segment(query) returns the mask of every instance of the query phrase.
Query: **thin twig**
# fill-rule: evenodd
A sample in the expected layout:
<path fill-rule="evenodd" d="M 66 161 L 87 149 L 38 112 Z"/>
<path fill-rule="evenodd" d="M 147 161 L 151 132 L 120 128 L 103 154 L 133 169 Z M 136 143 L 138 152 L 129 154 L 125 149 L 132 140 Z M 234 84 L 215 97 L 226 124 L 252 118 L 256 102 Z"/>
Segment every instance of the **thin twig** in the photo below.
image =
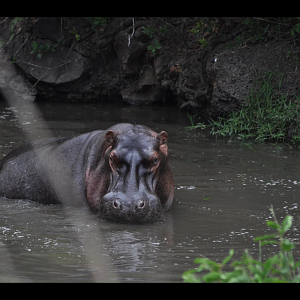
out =
<path fill-rule="evenodd" d="M 278 22 L 269 20 L 259 17 L 253 17 L 253 19 L 259 20 L 271 23 L 282 25 L 289 27 L 291 26 L 291 25 Z"/>
<path fill-rule="evenodd" d="M 2 21 L 1 20 L 0 24 L 4 24 L 2 23 L 6 22 L 9 17 L 7 17 Z"/>
<path fill-rule="evenodd" d="M 40 82 L 42 78 L 43 78 L 51 71 L 58 68 L 65 66 L 72 61 L 67 61 L 63 63 L 51 68 L 47 67 L 41 66 L 34 64 L 26 62 L 22 62 L 22 63 L 32 66 L 39 68 L 45 69 L 47 70 L 35 83 L 31 88 L 32 89 Z"/>
<path fill-rule="evenodd" d="M 34 89 L 36 85 L 40 82 L 42 78 L 48 74 L 51 70 L 52 69 L 50 69 L 46 71 L 36 82 L 31 88 L 32 89 Z"/>
<path fill-rule="evenodd" d="M 41 68 L 51 70 L 52 68 L 41 66 L 34 64 L 23 61 L 20 62 L 31 66 L 33 66 L 39 68 Z"/>
<path fill-rule="evenodd" d="M 26 38 L 26 40 L 24 42 L 14 55 L 13 57 L 16 57 L 17 56 L 19 52 L 28 40 L 28 38 Z"/>
<path fill-rule="evenodd" d="M 270 52 L 275 50 L 279 48 L 292 42 L 294 42 L 300 39 L 300 38 L 296 38 L 298 39 L 293 39 L 288 42 L 274 48 L 268 51 Z"/>

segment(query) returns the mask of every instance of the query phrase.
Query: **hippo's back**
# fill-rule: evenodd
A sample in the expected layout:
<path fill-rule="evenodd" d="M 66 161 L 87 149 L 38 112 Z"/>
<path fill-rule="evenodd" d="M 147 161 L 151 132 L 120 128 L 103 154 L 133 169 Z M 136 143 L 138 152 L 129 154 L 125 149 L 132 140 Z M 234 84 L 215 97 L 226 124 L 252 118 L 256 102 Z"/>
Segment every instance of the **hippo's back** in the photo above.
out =
<path fill-rule="evenodd" d="M 0 163 L 0 196 L 10 199 L 26 199 L 36 201 L 42 203 L 59 203 L 63 202 L 72 205 L 78 203 L 85 203 L 84 188 L 84 163 L 89 146 L 89 141 L 94 137 L 101 134 L 101 130 L 71 138 L 55 138 L 47 139 L 27 144 L 16 149 L 9 153 Z"/>

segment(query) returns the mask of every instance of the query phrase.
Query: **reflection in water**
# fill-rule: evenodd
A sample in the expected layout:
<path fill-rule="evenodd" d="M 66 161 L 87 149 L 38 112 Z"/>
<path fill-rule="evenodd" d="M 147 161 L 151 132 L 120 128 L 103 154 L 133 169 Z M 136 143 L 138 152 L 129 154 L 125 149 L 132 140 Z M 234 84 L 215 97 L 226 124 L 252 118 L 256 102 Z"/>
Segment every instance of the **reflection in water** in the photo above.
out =
<path fill-rule="evenodd" d="M 299 260 L 299 198 L 300 190 L 299 153 L 289 150 L 285 151 L 271 150 L 270 145 L 254 146 L 255 152 L 245 145 L 198 136 L 185 130 L 187 118 L 176 109 L 159 107 L 145 108 L 125 106 L 94 105 L 44 104 L 37 105 L 42 115 L 31 114 L 26 105 L 15 108 L 0 101 L 0 158 L 13 148 L 32 138 L 43 138 L 50 128 L 52 136 L 73 136 L 97 129 L 104 129 L 118 122 L 134 122 L 146 125 L 157 131 L 167 130 L 170 140 L 170 162 L 175 178 L 175 201 L 164 223 L 142 225 L 116 224 L 100 220 L 87 209 L 53 205 L 47 206 L 32 202 L 0 200 L 0 281 L 30 281 L 79 282 L 96 281 L 181 282 L 181 274 L 186 270 L 194 267 L 193 260 L 197 257 L 206 257 L 221 261 L 232 247 L 240 256 L 246 247 L 254 255 L 258 255 L 258 245 L 252 241 L 254 237 L 269 233 L 264 223 L 272 216 L 268 209 L 273 204 L 279 220 L 289 213 L 294 216 L 293 228 L 287 233 L 298 246 L 293 255 Z M 16 110 L 23 115 L 22 124 L 17 122 L 15 116 Z M 276 249 L 271 247 L 264 250 L 263 258 Z"/>

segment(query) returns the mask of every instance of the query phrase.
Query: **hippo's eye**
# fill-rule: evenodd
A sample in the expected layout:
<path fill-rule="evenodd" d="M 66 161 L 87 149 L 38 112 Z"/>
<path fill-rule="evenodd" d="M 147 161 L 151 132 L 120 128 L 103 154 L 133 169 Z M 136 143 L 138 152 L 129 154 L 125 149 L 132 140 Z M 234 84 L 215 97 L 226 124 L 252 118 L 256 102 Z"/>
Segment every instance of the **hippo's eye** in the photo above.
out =
<path fill-rule="evenodd" d="M 156 165 L 159 161 L 158 157 L 155 157 L 153 161 L 153 164 Z"/>
<path fill-rule="evenodd" d="M 118 161 L 116 156 L 113 152 L 109 157 L 109 161 L 111 165 L 115 167 Z"/>
<path fill-rule="evenodd" d="M 119 157 L 118 157 L 116 153 L 112 152 L 109 157 L 109 163 L 110 165 L 112 170 L 115 171 L 120 171 L 125 165 L 122 160 L 121 161 Z"/>

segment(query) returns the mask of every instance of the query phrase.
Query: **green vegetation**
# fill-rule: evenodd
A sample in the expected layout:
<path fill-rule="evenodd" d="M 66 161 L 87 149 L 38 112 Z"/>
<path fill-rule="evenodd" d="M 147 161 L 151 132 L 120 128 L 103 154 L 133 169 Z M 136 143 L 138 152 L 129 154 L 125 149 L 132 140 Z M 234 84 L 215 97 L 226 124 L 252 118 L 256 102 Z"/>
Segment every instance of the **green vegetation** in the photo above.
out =
<path fill-rule="evenodd" d="M 31 22 L 35 23 L 38 19 L 35 17 L 0 17 L 0 24 L 7 22 L 5 21 L 10 21 L 8 28 L 9 34 L 9 38 L 6 40 L 0 40 L 0 49 L 8 45 L 26 26 L 27 22 Z M 38 44 L 34 41 L 32 44 L 32 50 L 30 51 L 30 55 L 36 54 L 39 60 L 41 59 L 43 54 L 49 51 L 55 52 L 55 51 L 59 44 L 64 44 L 65 38 L 63 37 L 55 42 L 48 42 L 44 44 Z M 108 17 L 85 17 L 90 22 L 91 28 L 91 32 L 99 30 L 102 31 L 106 26 L 108 21 Z M 78 43 L 83 37 L 79 34 L 77 29 L 74 27 L 69 30 L 74 37 Z M 61 24 L 65 23 L 68 24 L 69 22 L 68 17 L 61 17 Z M 14 56 L 11 62 L 15 62 L 16 58 Z"/>
<path fill-rule="evenodd" d="M 0 41 L 0 49 L 11 42 L 15 37 L 22 29 L 24 25 L 24 17 L 14 17 L 11 21 L 9 27 L 9 38 L 7 41 L 1 40 Z M 6 17 L 6 19 L 4 19 L 4 23 L 8 18 L 10 17 Z M 0 17 L 0 18 L 4 18 L 5 17 Z M 1 23 L 2 24 L 3 20 Z"/>
<path fill-rule="evenodd" d="M 207 17 L 205 17 L 199 22 L 197 22 L 196 26 L 189 31 L 192 35 L 196 36 L 199 42 L 202 46 L 204 48 L 210 43 L 207 41 L 207 37 L 211 35 L 216 35 L 218 31 L 218 25 L 216 21 L 212 19 L 212 20 Z"/>
<path fill-rule="evenodd" d="M 42 58 L 42 54 L 49 51 L 50 49 L 53 53 L 54 52 L 59 44 L 60 44 L 61 40 L 58 40 L 57 43 L 47 43 L 43 45 L 38 45 L 37 42 L 34 41 L 32 44 L 32 49 L 30 53 L 30 55 L 35 54 L 37 55 L 38 59 L 40 59 Z"/>
<path fill-rule="evenodd" d="M 236 36 L 234 43 L 239 46 L 243 46 L 259 42 L 264 42 L 269 39 L 289 39 L 300 33 L 300 17 L 239 17 L 239 23 L 236 29 L 243 27 L 240 34 Z M 211 37 L 215 37 L 226 34 L 226 27 L 231 28 L 237 20 L 237 18 L 227 17 L 221 18 L 226 22 L 220 22 L 219 17 L 203 17 L 193 28 L 189 30 L 190 35 L 196 37 L 203 48 L 210 45 L 208 39 Z"/>
<path fill-rule="evenodd" d="M 105 28 L 107 24 L 108 20 L 106 17 L 87 17 L 87 18 L 90 22 L 92 26 L 92 29 L 95 31 L 99 29 L 100 28 Z"/>
<path fill-rule="evenodd" d="M 270 208 L 274 221 L 269 221 L 266 223 L 269 228 L 276 231 L 274 233 L 255 238 L 254 241 L 259 243 L 259 259 L 255 260 L 246 249 L 240 260 L 235 260 L 230 264 L 232 271 L 224 271 L 225 266 L 228 267 L 228 264 L 232 259 L 234 255 L 234 250 L 230 250 L 229 255 L 220 263 L 204 258 L 196 258 L 195 263 L 200 265 L 197 269 L 184 272 L 183 277 L 184 281 L 188 283 L 300 283 L 300 262 L 295 262 L 292 252 L 296 245 L 289 240 L 283 237 L 292 225 L 292 217 L 287 215 L 280 226 L 276 218 L 273 208 Z M 261 259 L 261 246 L 265 245 L 276 245 L 280 248 L 279 253 L 269 258 L 263 263 Z"/>
<path fill-rule="evenodd" d="M 148 46 L 147 45 L 147 50 L 152 52 L 153 56 L 156 54 L 157 50 L 159 50 L 163 47 L 162 46 L 159 40 L 160 38 L 164 38 L 168 31 L 169 30 L 167 26 L 165 25 L 159 28 L 155 28 L 154 26 L 142 27 L 144 33 L 152 40 Z M 141 46 L 142 45 L 144 44 L 140 42 Z"/>
<path fill-rule="evenodd" d="M 152 52 L 153 55 L 155 55 L 156 51 L 162 48 L 162 47 L 159 41 L 157 40 L 155 40 L 153 44 L 149 45 L 147 48 L 147 50 Z"/>
<path fill-rule="evenodd" d="M 191 123 L 190 129 L 198 129 L 211 128 L 211 135 L 220 136 L 232 138 L 236 137 L 244 140 L 253 139 L 257 142 L 265 141 L 284 142 L 288 142 L 296 145 L 300 145 L 300 124 L 299 113 L 300 105 L 299 96 L 294 99 L 289 99 L 287 95 L 281 93 L 281 85 L 284 75 L 281 76 L 278 83 L 274 85 L 276 74 L 272 72 L 268 72 L 257 77 L 257 81 L 254 87 L 250 89 L 250 94 L 244 107 L 239 111 L 231 113 L 228 118 L 221 117 L 216 120 L 209 120 L 210 124 L 206 125 L 202 123 L 195 125 L 191 116 L 189 116 Z"/>

